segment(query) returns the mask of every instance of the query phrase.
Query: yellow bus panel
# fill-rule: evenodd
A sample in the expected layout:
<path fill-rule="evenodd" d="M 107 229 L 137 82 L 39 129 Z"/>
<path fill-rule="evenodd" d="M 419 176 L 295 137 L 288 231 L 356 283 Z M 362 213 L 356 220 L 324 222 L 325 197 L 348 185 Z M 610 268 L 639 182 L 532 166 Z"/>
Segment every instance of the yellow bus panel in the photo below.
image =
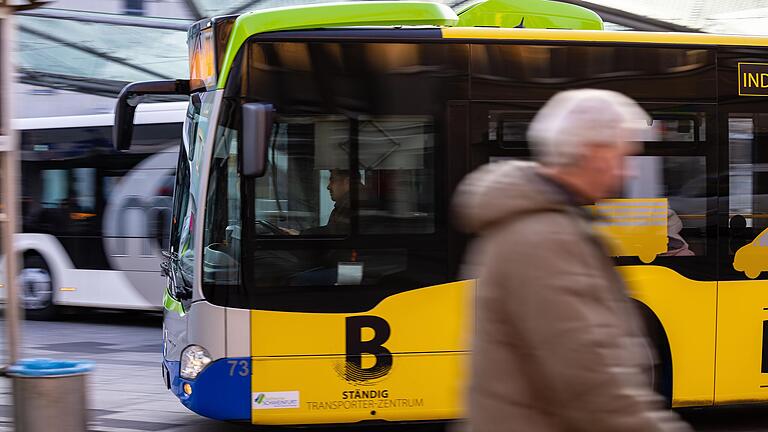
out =
<path fill-rule="evenodd" d="M 768 281 L 722 281 L 718 283 L 718 309 L 716 374 L 715 389 L 715 402 L 719 404 L 726 403 L 744 403 L 768 400 L 768 359 L 764 358 L 768 317 Z"/>
<path fill-rule="evenodd" d="M 714 401 L 715 357 L 717 282 L 704 282 L 691 280 L 668 268 L 657 266 L 623 266 L 617 268 L 627 283 L 632 297 L 648 306 L 657 316 L 666 332 L 671 351 L 673 367 L 673 387 L 672 404 L 676 407 L 711 405 Z"/>
<path fill-rule="evenodd" d="M 297 424 L 317 422 L 342 423 L 366 420 L 443 419 L 459 418 L 464 415 L 463 388 L 466 382 L 474 301 L 474 281 L 462 281 L 403 292 L 387 298 L 368 311 L 357 313 L 318 313 L 251 311 L 252 393 L 252 422 L 256 424 Z"/>
<path fill-rule="evenodd" d="M 252 406 L 252 423 L 257 424 L 274 424 L 348 423 L 366 420 L 437 420 L 464 418 L 464 385 L 467 381 L 467 367 L 470 353 L 451 353 L 394 354 L 392 369 L 387 376 L 378 381 L 354 384 L 344 378 L 346 360 L 345 356 L 317 356 L 260 358 L 253 361 L 252 386 L 254 397 L 292 392 L 296 402 L 288 408 L 276 409 L 260 409 L 257 404 Z"/>

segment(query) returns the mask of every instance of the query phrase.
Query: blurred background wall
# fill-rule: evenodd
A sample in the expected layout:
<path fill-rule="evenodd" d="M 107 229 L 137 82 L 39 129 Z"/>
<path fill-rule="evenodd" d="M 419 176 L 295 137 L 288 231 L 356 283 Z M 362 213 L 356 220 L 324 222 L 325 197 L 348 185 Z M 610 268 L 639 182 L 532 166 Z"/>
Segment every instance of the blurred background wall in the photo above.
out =
<path fill-rule="evenodd" d="M 196 20 L 217 15 L 238 14 L 249 10 L 319 1 L 311 0 L 54 0 L 39 8 L 24 12 L 18 18 L 19 29 L 16 50 L 18 81 L 15 91 L 15 118 L 107 113 L 113 109 L 113 98 L 124 84 L 131 81 L 187 77 L 186 27 Z M 768 12 L 765 0 L 595 0 L 591 2 L 568 0 L 595 9 L 606 21 L 608 30 L 634 30 L 698 31 L 749 34 L 768 34 L 768 26 L 764 25 Z M 450 6 L 461 7 L 472 3 L 462 0 L 445 0 Z"/>

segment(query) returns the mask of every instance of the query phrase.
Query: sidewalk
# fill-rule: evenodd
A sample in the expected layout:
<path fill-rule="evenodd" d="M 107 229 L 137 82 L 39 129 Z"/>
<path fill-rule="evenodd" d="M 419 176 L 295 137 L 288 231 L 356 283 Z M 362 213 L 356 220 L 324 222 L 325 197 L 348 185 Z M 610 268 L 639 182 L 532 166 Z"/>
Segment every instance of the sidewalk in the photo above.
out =
<path fill-rule="evenodd" d="M 77 322 L 72 319 L 58 322 L 25 322 L 23 330 L 23 357 L 45 357 L 93 361 L 97 367 L 89 377 L 88 388 L 90 424 L 89 430 L 96 432 L 117 432 L 195 430 L 187 427 L 201 427 L 207 423 L 214 430 L 226 429 L 226 424 L 208 421 L 189 411 L 166 389 L 161 374 L 161 328 L 158 320 L 139 315 L 134 316 L 143 322 L 133 325 L 125 322 L 135 315 L 131 314 L 128 318 L 119 315 L 115 319 L 123 322 L 116 325 L 105 323 L 113 320 L 110 315 L 92 322 Z M 13 406 L 11 379 L 0 379 L 0 432 L 12 431 Z M 4 323 L 0 318 L 0 332 L 4 331 Z M 0 352 L 3 358 L 6 347 L 2 345 Z"/>

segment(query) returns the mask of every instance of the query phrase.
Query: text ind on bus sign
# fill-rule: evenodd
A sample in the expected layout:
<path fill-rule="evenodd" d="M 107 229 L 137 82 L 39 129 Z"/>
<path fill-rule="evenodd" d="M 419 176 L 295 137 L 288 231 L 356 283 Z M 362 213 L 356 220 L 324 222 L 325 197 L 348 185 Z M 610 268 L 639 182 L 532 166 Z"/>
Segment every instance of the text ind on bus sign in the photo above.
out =
<path fill-rule="evenodd" d="M 739 96 L 768 96 L 768 63 L 738 63 Z"/>

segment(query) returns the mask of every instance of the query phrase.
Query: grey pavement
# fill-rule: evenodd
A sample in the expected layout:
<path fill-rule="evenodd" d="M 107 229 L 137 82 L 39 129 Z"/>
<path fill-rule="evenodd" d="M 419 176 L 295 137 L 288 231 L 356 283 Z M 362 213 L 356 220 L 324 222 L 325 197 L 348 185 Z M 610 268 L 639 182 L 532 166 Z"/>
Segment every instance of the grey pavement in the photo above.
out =
<path fill-rule="evenodd" d="M 64 315 L 60 320 L 51 322 L 24 321 L 22 336 L 22 357 L 48 357 L 62 359 L 89 360 L 95 362 L 96 368 L 89 378 L 89 430 L 93 432 L 140 432 L 151 431 L 174 432 L 208 432 L 263 431 L 275 428 L 255 428 L 245 425 L 232 424 L 206 419 L 186 410 L 166 388 L 160 373 L 161 351 L 161 318 L 159 314 L 128 312 L 78 311 L 78 313 Z M 755 406 L 697 409 L 681 411 L 682 416 L 701 432 L 749 432 L 768 431 L 768 405 Z M 12 432 L 13 404 L 10 379 L 0 377 L 0 432 Z M 436 431 L 445 429 L 440 427 L 394 427 L 390 425 L 364 429 L 383 431 L 425 430 Z M 0 364 L 4 363 L 6 354 L 4 321 L 0 313 Z M 461 431 L 462 427 L 448 428 L 452 432 Z M 342 428 L 346 432 L 363 428 Z M 321 431 L 337 430 L 339 428 L 325 428 Z"/>
<path fill-rule="evenodd" d="M 274 430 L 275 428 L 259 428 L 248 425 L 225 423 L 204 418 L 186 409 L 166 388 L 160 372 L 162 319 L 159 314 L 79 310 L 51 322 L 24 321 L 22 332 L 22 357 L 48 357 L 58 359 L 87 360 L 95 362 L 96 366 L 88 381 L 90 432 L 142 432 L 151 431 L 174 432 L 225 432 Z M 0 377 L 0 432 L 12 432 L 13 404 L 10 379 Z M 4 364 L 6 356 L 5 323 L 0 312 L 0 364 Z M 445 429 L 441 427 L 398 427 L 397 430 L 427 430 L 431 432 Z M 365 427 L 366 431 L 391 431 L 391 427 Z M 362 428 L 342 428 L 346 432 Z M 326 432 L 337 428 L 319 428 Z M 301 432 L 312 432 L 309 428 Z"/>
<path fill-rule="evenodd" d="M 166 389 L 160 372 L 161 350 L 161 319 L 159 315 L 138 313 L 111 313 L 87 311 L 77 315 L 68 315 L 55 322 L 24 321 L 22 336 L 22 357 L 48 357 L 60 359 L 87 360 L 95 362 L 96 368 L 88 378 L 90 430 L 96 432 L 176 431 L 226 431 L 247 430 L 243 427 L 205 419 L 189 411 Z M 13 404 L 10 379 L 0 379 L 0 432 L 12 431 Z M 5 334 L 0 332 L 0 358 L 6 358 Z M 0 319 L 0 331 L 5 332 L 4 321 Z"/>

